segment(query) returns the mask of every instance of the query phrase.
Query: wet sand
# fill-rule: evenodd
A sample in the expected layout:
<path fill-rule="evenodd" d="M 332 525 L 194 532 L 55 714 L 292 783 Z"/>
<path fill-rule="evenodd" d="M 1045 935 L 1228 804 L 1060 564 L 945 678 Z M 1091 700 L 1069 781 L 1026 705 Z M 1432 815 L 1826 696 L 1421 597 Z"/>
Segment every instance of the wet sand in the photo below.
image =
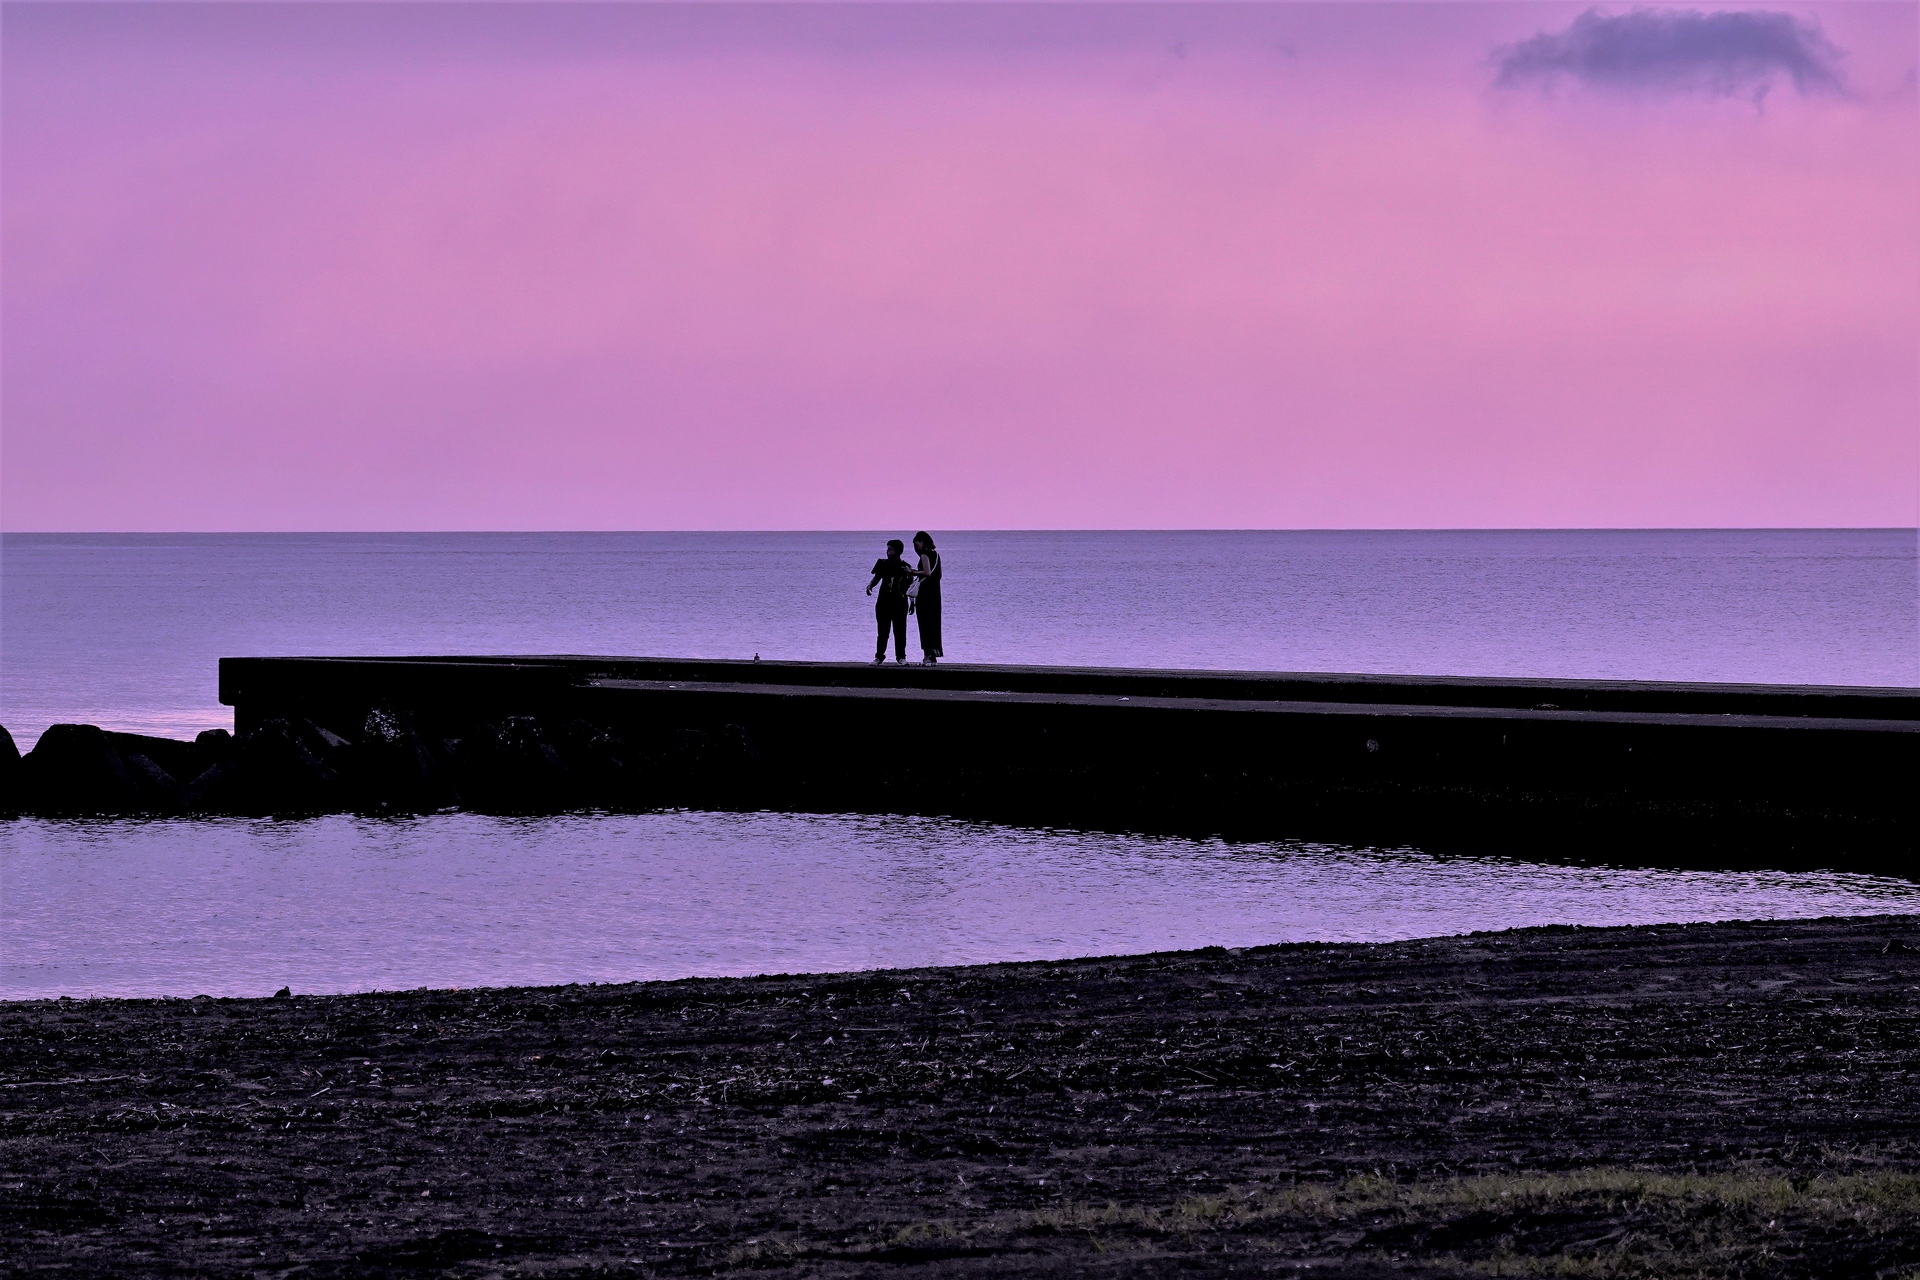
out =
<path fill-rule="evenodd" d="M 0 1273 L 24 1275 L 644 1275 L 771 1269 L 788 1275 L 1079 1276 L 1278 1274 L 1908 1275 L 1920 1266 L 1920 919 L 1874 918 L 1609 929 L 1553 928 L 1377 945 L 1316 945 L 846 975 L 245 1000 L 48 1001 L 0 1004 Z"/>

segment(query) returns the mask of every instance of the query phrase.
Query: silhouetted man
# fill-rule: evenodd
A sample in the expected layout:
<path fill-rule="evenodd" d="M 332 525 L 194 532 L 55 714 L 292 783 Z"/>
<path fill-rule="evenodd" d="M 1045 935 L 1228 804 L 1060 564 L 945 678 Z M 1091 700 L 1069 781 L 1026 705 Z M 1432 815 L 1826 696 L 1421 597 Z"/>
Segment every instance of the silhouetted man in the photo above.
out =
<path fill-rule="evenodd" d="M 897 662 L 904 663 L 907 643 L 908 589 L 914 581 L 914 569 L 902 559 L 905 544 L 897 538 L 886 543 L 887 556 L 875 562 L 872 579 L 866 590 L 871 596 L 877 584 L 881 589 L 875 608 L 878 634 L 874 664 L 883 664 L 890 630 L 894 638 Z"/>

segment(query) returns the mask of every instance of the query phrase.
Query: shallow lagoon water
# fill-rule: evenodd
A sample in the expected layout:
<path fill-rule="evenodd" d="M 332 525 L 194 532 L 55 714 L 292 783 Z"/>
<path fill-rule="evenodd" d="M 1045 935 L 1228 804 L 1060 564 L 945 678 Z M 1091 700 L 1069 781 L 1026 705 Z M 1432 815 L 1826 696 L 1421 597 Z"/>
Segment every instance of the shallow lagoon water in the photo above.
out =
<path fill-rule="evenodd" d="M 299 992 L 562 983 L 971 963 L 1306 941 L 1384 940 L 1549 923 L 1596 925 L 1920 911 L 1920 883 L 1851 874 L 1681 871 L 1462 857 L 1289 842 L 1247 843 L 1027 829 L 933 818 L 664 812 L 515 819 L 453 813 L 398 821 L 332 816 L 301 820 L 20 820 L 0 826 L 0 997 L 266 995 L 286 984 Z"/>

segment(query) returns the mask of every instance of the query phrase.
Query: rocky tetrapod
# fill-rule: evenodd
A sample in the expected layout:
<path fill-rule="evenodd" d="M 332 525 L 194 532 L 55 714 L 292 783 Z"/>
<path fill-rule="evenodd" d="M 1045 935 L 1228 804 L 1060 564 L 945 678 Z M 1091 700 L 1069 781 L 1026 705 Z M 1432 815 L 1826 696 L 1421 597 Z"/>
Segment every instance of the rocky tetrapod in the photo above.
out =
<path fill-rule="evenodd" d="M 1920 690 L 986 666 L 915 667 L 599 657 L 232 658 L 221 661 L 220 698 L 235 709 L 236 735 L 206 734 L 192 744 L 58 725 L 5 774 L 12 810 L 39 813 L 211 813 L 420 812 L 455 806 L 502 813 L 669 806 L 940 813 L 1028 823 L 1578 853 L 1596 850 L 1654 861 L 1838 866 L 1909 874 L 1920 837 L 1909 781 L 1920 774 Z"/>

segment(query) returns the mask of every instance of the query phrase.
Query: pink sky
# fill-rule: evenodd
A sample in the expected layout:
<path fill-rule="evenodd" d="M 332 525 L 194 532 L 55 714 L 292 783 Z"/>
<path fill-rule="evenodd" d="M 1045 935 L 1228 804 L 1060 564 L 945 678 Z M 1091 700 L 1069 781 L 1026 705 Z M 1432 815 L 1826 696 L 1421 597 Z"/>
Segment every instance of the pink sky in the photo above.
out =
<path fill-rule="evenodd" d="M 1551 4 L 1132 6 L 39 5 L 5 4 L 0 521 L 10 530 L 639 528 L 1913 526 L 1920 464 L 1920 142 L 1914 4 L 1701 7 L 1734 22 L 1631 29 L 1628 9 Z"/>

